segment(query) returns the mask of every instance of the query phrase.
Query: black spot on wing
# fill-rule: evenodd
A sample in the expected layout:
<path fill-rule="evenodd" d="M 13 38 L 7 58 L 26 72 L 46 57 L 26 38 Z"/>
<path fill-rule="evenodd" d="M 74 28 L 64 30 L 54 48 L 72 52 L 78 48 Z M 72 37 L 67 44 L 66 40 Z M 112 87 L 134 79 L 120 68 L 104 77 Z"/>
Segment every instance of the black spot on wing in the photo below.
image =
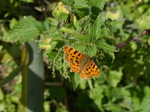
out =
<path fill-rule="evenodd" d="M 95 65 L 93 65 L 93 70 L 95 67 Z"/>
<path fill-rule="evenodd" d="M 72 47 L 71 49 L 70 47 L 69 52 L 74 49 Z"/>
<path fill-rule="evenodd" d="M 78 64 L 79 64 L 79 61 L 78 60 L 74 61 Z"/>
<path fill-rule="evenodd" d="M 77 52 L 79 51 L 75 50 L 74 54 L 79 53 Z"/>

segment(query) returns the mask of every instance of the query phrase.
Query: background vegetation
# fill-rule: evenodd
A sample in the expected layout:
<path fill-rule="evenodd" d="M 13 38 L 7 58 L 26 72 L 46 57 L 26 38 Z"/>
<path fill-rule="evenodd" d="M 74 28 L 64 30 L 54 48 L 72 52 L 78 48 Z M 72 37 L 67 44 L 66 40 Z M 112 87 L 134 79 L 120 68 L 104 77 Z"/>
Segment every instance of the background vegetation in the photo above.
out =
<path fill-rule="evenodd" d="M 4 0 L 0 2 L 0 80 L 0 111 L 5 112 L 24 112 L 28 111 L 37 112 L 85 112 L 89 112 L 93 111 L 98 112 L 150 112 L 150 60 L 150 4 L 149 0 L 85 0 L 67 0 L 57 1 L 43 0 L 39 1 L 27 0 L 22 0 L 18 1 L 12 0 Z M 69 71 L 70 69 L 66 62 L 64 53 L 63 52 L 63 46 L 70 46 L 87 55 L 97 64 L 101 72 L 100 76 L 97 78 L 86 79 L 82 80 L 79 75 Z"/>

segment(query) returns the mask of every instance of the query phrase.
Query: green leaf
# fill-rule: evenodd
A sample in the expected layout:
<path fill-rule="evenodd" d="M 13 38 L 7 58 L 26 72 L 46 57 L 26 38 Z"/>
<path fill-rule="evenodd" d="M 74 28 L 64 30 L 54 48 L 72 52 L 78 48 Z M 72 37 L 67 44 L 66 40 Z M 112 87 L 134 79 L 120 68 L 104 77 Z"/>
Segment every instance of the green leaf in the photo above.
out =
<path fill-rule="evenodd" d="M 115 59 L 115 54 L 112 52 L 107 52 L 107 54 L 111 56 L 112 60 L 112 63 Z"/>
<path fill-rule="evenodd" d="M 42 24 L 38 27 L 37 28 L 41 31 L 43 31 L 51 29 L 50 28 L 50 23 L 49 19 L 45 19 L 44 23 L 43 21 Z M 36 21 L 38 22 L 35 23 L 42 23 L 40 22 Z M 39 29 L 39 27 L 40 27 L 40 28 Z"/>
<path fill-rule="evenodd" d="M 89 96 L 93 101 L 93 103 L 97 106 L 99 110 L 103 111 L 103 107 L 102 102 L 104 97 L 103 92 L 103 85 L 101 86 L 100 85 L 96 86 L 96 87 L 91 89 L 90 91 L 89 89 Z"/>
<path fill-rule="evenodd" d="M 53 26 L 57 26 L 59 23 L 57 19 L 53 18 L 49 18 L 51 17 L 47 18 L 50 20 L 50 24 Z"/>
<path fill-rule="evenodd" d="M 70 75 L 73 85 L 74 90 L 77 88 L 81 81 L 81 79 L 79 75 L 80 74 L 78 74 L 71 72 Z"/>
<path fill-rule="evenodd" d="M 85 90 L 86 88 L 87 82 L 86 78 L 85 80 L 79 80 L 80 81 L 79 85 L 80 89 Z M 81 79 L 81 77 L 79 78 Z"/>
<path fill-rule="evenodd" d="M 62 21 L 66 21 L 68 18 L 68 14 L 64 13 L 65 12 L 60 12 L 62 13 L 59 13 L 58 19 Z"/>
<path fill-rule="evenodd" d="M 10 21 L 10 25 L 9 25 L 11 29 L 17 24 L 18 24 L 18 22 L 16 18 L 12 18 Z"/>
<path fill-rule="evenodd" d="M 149 103 L 150 105 L 150 95 L 149 97 L 150 92 L 150 88 L 146 86 L 144 87 L 145 95 L 143 101 L 141 103 L 141 108 L 142 108 L 144 112 L 149 112 L 150 108 Z"/>
<path fill-rule="evenodd" d="M 104 10 L 103 9 L 105 5 L 105 0 L 98 0 L 97 4 L 96 5 L 100 10 Z"/>
<path fill-rule="evenodd" d="M 54 41 L 56 40 L 50 42 L 50 49 L 48 50 L 52 51 L 56 46 L 58 42 L 59 41 Z"/>
<path fill-rule="evenodd" d="M 146 30 L 150 29 L 150 15 L 145 15 L 140 18 L 136 20 L 136 23 L 138 27 L 142 30 Z"/>
<path fill-rule="evenodd" d="M 113 104 L 113 103 L 110 102 L 106 104 L 105 103 L 104 107 L 107 111 L 116 112 L 124 112 L 122 108 L 118 105 Z"/>
<path fill-rule="evenodd" d="M 22 2 L 33 3 L 34 3 L 34 0 L 22 0 Z"/>
<path fill-rule="evenodd" d="M 117 87 L 115 88 L 113 88 L 110 93 L 110 97 L 112 98 L 112 102 L 115 102 L 117 100 L 123 97 L 122 96 L 121 88 Z M 113 101 L 113 100 L 114 100 L 115 101 Z"/>
<path fill-rule="evenodd" d="M 1 103 L 0 104 L 0 111 L 3 112 L 5 109 L 6 108 L 5 104 Z"/>
<path fill-rule="evenodd" d="M 88 8 L 89 6 L 86 1 L 80 0 L 75 0 L 73 4 L 73 8 L 76 9 Z"/>
<path fill-rule="evenodd" d="M 19 23 L 13 28 L 15 29 L 13 29 L 9 32 L 7 37 L 5 38 L 11 39 L 9 38 L 14 39 L 18 39 L 22 40 L 27 41 L 37 38 L 37 37 L 39 33 L 39 29 L 40 29 L 44 30 L 42 22 L 40 22 L 36 21 L 33 17 L 27 17 L 19 21 Z"/>
<path fill-rule="evenodd" d="M 34 20 L 34 17 L 33 19 L 33 23 L 34 21 L 33 26 L 34 26 L 40 31 L 45 31 L 47 29 L 48 31 L 49 27 L 49 20 L 47 18 L 46 20 L 42 22 Z"/>
<path fill-rule="evenodd" d="M 102 30 L 101 26 L 104 24 L 102 20 L 101 21 L 101 17 L 100 14 L 99 14 L 96 19 L 93 25 L 92 24 L 92 29 L 91 34 L 92 38 L 91 39 L 95 38 L 96 39 L 100 38 L 101 36 Z"/>
<path fill-rule="evenodd" d="M 4 100 L 4 94 L 1 88 L 0 89 L 0 101 Z"/>
<path fill-rule="evenodd" d="M 56 112 L 70 112 L 64 108 L 64 105 L 60 105 L 63 107 L 57 107 Z M 61 104 L 61 103 L 60 102 L 60 104 Z"/>
<path fill-rule="evenodd" d="M 91 89 L 90 91 L 89 89 L 89 97 L 94 100 L 95 99 L 99 98 L 97 97 L 103 98 L 103 94 L 101 93 L 103 93 L 103 89 L 102 86 L 99 85 L 97 86 L 96 87 Z"/>
<path fill-rule="evenodd" d="M 101 11 L 104 7 L 105 3 L 105 1 L 104 0 L 89 0 L 89 4 L 92 6 L 98 7 Z"/>
<path fill-rule="evenodd" d="M 113 87 L 116 87 L 120 81 L 121 81 L 122 77 L 123 74 L 121 69 L 118 71 L 110 71 L 108 78 L 108 81 L 107 81 L 109 84 L 110 85 Z"/>
<path fill-rule="evenodd" d="M 118 29 L 116 26 L 117 22 L 110 19 L 106 20 L 105 24 L 106 22 L 106 24 L 109 28 L 112 33 L 115 33 Z"/>
<path fill-rule="evenodd" d="M 56 56 L 58 52 L 54 51 L 52 52 L 48 52 L 47 56 L 48 56 L 49 61 L 52 63 Z"/>
<path fill-rule="evenodd" d="M 84 52 L 86 48 L 86 47 L 83 42 L 82 42 L 75 44 L 75 47 L 74 48 L 80 52 L 83 52 L 84 54 Z"/>
<path fill-rule="evenodd" d="M 96 56 L 97 52 L 97 47 L 95 46 L 88 46 L 87 49 L 87 54 L 91 57 Z"/>
<path fill-rule="evenodd" d="M 70 34 L 75 33 L 77 32 L 75 30 L 70 28 L 63 27 L 59 29 L 61 30 L 59 31 L 62 31 L 66 33 L 72 33 Z"/>
<path fill-rule="evenodd" d="M 137 17 L 137 13 L 133 13 L 131 10 L 132 8 L 136 8 L 134 6 L 134 4 L 132 4 L 133 2 L 129 0 L 125 3 L 127 4 L 122 3 L 119 5 L 121 12 L 125 17 L 127 20 L 133 20 L 134 16 Z"/>
<path fill-rule="evenodd" d="M 52 13 L 53 16 L 60 21 L 64 21 L 67 20 L 68 16 L 68 10 L 67 9 L 62 2 L 59 2 L 55 8 Z"/>
<path fill-rule="evenodd" d="M 77 31 L 80 31 L 81 29 L 79 22 L 76 17 L 77 16 L 72 15 L 71 20 L 72 23 L 74 27 Z"/>
<path fill-rule="evenodd" d="M 89 6 L 86 1 L 80 0 L 75 0 L 72 6 L 73 11 L 77 14 L 78 14 L 78 15 L 81 19 L 83 16 L 87 16 L 89 14 L 90 10 L 89 11 Z"/>
<path fill-rule="evenodd" d="M 76 35 L 78 36 L 74 36 L 74 38 L 79 39 L 77 40 L 87 43 L 91 42 L 90 41 L 90 36 L 88 35 Z"/>
<path fill-rule="evenodd" d="M 111 46 L 104 41 L 105 40 L 99 40 L 98 43 L 98 48 L 103 50 L 105 53 L 109 54 L 112 58 L 113 61 L 115 58 L 115 56 L 113 52 L 117 52 L 116 48 L 113 46 Z"/>
<path fill-rule="evenodd" d="M 135 101 L 136 103 L 139 102 L 139 98 L 135 95 L 137 95 L 136 93 L 138 93 L 136 91 L 125 88 L 119 88 L 120 90 L 118 91 L 121 91 L 117 93 L 121 93 L 121 96 L 118 97 L 118 101 L 119 99 L 123 99 L 123 101 L 119 103 L 121 107 L 128 109 L 131 109 L 131 104 L 133 106 L 134 104 L 135 109 L 133 110 L 138 110 L 136 108 L 136 106 L 139 107 L 139 103 L 138 105 L 137 103 L 135 107 Z M 131 91 L 134 95 L 132 97 Z M 137 111 L 133 111 L 135 112 Z M 134 93 L 135 91 L 135 94 Z"/>
<path fill-rule="evenodd" d="M 72 5 L 73 1 L 74 0 L 62 0 L 63 3 L 67 5 Z"/>

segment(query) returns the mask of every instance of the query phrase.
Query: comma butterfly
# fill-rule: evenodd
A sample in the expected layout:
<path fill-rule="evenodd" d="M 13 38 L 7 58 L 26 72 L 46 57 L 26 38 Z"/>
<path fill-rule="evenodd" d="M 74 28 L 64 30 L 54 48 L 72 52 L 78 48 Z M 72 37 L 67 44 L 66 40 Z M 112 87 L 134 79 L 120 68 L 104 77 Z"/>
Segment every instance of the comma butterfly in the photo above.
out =
<path fill-rule="evenodd" d="M 70 63 L 68 64 L 71 68 L 70 72 L 71 71 L 72 72 L 79 73 L 81 78 L 90 78 L 94 76 L 97 77 L 99 76 L 100 72 L 96 64 L 91 60 L 90 61 L 90 57 L 88 56 L 86 56 L 80 52 L 70 47 L 64 47 L 64 52 L 65 52 L 67 56 L 66 55 L 66 60 Z"/>

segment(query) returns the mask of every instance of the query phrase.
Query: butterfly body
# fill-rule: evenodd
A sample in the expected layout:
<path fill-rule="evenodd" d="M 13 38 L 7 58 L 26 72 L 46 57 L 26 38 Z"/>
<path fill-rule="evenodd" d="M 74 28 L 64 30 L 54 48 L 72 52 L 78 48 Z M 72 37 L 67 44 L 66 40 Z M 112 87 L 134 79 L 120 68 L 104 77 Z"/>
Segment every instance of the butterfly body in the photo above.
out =
<path fill-rule="evenodd" d="M 98 68 L 94 62 L 90 60 L 90 57 L 88 56 L 86 56 L 80 52 L 70 47 L 64 47 L 64 52 L 65 52 L 67 56 L 66 55 L 66 59 L 69 63 L 68 64 L 71 68 L 70 72 L 71 71 L 72 72 L 79 73 L 81 78 L 91 78 L 92 76 L 99 77 L 97 76 L 101 73 L 100 72 Z"/>

